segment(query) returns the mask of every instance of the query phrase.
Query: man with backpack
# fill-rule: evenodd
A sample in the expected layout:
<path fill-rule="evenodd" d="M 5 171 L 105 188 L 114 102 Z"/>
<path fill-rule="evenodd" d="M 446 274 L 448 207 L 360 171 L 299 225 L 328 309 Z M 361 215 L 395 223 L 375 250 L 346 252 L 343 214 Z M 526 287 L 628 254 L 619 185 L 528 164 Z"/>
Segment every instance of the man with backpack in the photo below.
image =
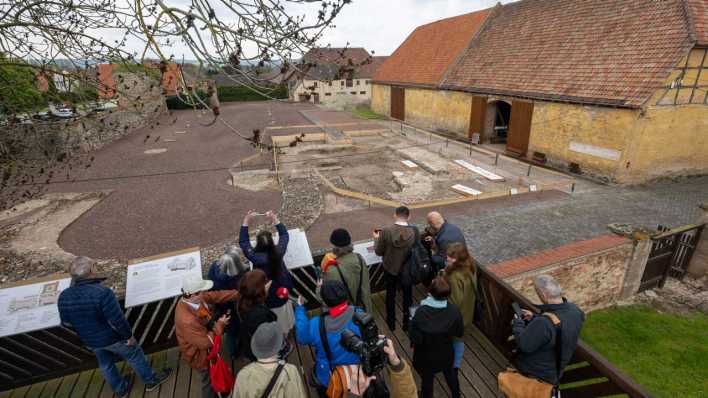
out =
<path fill-rule="evenodd" d="M 374 250 L 377 255 L 383 257 L 384 279 L 386 290 L 386 321 L 390 330 L 394 332 L 396 323 L 396 292 L 400 286 L 403 294 L 403 316 L 402 320 L 403 330 L 407 330 L 410 317 L 410 308 L 412 304 L 412 284 L 408 281 L 402 281 L 402 274 L 403 266 L 410 255 L 411 249 L 416 242 L 418 234 L 417 228 L 408 224 L 410 217 L 410 210 L 404 206 L 399 206 L 394 213 L 394 224 L 373 232 L 373 237 L 375 241 Z"/>

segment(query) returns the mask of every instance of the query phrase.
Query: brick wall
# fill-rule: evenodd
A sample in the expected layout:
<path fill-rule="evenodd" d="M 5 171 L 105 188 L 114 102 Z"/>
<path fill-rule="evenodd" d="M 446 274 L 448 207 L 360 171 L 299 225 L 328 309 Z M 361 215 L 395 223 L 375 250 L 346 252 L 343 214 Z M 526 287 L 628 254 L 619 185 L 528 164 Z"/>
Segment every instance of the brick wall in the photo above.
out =
<path fill-rule="evenodd" d="M 586 312 L 606 307 L 616 302 L 620 297 L 625 279 L 630 266 L 634 246 L 631 240 L 615 235 L 605 235 L 593 239 L 577 242 L 550 250 L 519 258 L 490 266 L 490 270 L 501 277 L 515 289 L 534 302 L 539 302 L 533 286 L 533 278 L 540 274 L 551 274 L 563 287 L 565 297 L 577 304 Z"/>

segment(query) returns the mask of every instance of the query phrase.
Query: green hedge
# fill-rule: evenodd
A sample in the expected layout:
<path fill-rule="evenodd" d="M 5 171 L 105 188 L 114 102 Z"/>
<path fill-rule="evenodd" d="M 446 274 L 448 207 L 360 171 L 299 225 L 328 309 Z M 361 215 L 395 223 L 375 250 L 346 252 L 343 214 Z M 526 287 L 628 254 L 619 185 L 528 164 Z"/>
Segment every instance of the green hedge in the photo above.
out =
<path fill-rule="evenodd" d="M 219 100 L 223 102 L 258 101 L 271 99 L 270 98 L 259 94 L 244 86 L 221 86 L 217 87 Z M 278 86 L 273 92 L 265 92 L 272 98 L 283 99 L 288 97 L 287 90 L 284 86 Z"/>
<path fill-rule="evenodd" d="M 188 96 L 182 96 L 182 100 L 176 96 L 166 96 L 166 102 L 167 108 L 173 110 L 187 109 L 191 109 L 194 107 L 184 102 L 186 101 L 188 102 L 195 101 L 195 99 Z M 208 103 L 207 96 L 206 92 L 202 91 L 197 91 L 197 94 L 202 101 Z M 197 104 L 196 109 L 203 109 L 204 107 L 198 101 Z"/>

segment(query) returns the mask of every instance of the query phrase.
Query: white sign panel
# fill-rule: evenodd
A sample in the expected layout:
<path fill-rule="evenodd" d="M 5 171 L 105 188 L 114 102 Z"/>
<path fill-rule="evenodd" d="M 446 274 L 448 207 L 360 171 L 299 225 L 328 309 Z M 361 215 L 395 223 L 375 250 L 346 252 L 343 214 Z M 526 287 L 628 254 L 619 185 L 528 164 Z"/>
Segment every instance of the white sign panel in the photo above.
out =
<path fill-rule="evenodd" d="M 473 165 L 468 162 L 464 160 L 455 160 L 455 163 L 475 173 L 479 174 L 488 179 L 494 181 L 504 181 L 504 178 L 485 169 L 481 167 Z"/>
<path fill-rule="evenodd" d="M 536 192 L 538 190 L 537 185 L 530 185 L 529 188 L 530 192 Z"/>
<path fill-rule="evenodd" d="M 585 144 L 580 143 L 576 142 L 571 142 L 568 148 L 572 151 L 605 159 L 615 161 L 619 161 L 621 157 L 621 151 Z"/>
<path fill-rule="evenodd" d="M 519 193 L 517 188 L 511 188 L 510 190 L 510 194 L 513 195 L 515 195 Z"/>
<path fill-rule="evenodd" d="M 451 189 L 463 194 L 475 196 L 482 194 L 482 192 L 469 187 L 461 184 L 456 184 L 451 187 Z"/>
<path fill-rule="evenodd" d="M 287 268 L 290 269 L 298 268 L 311 265 L 314 263 L 306 234 L 306 233 L 298 228 L 296 229 L 288 230 L 289 238 L 289 242 L 283 260 Z M 272 237 L 277 245 L 279 236 L 276 234 Z M 255 247 L 256 242 L 251 240 L 251 245 Z"/>
<path fill-rule="evenodd" d="M 181 295 L 183 279 L 188 275 L 202 277 L 200 250 L 196 249 L 178 253 L 173 255 L 169 253 L 157 258 L 146 259 L 146 261 L 137 260 L 135 263 L 128 265 L 126 285 L 126 295 L 125 306 L 130 307 Z"/>
<path fill-rule="evenodd" d="M 412 161 L 410 160 L 402 160 L 401 162 L 406 166 L 410 168 L 414 168 L 418 167 L 418 165 Z"/>
<path fill-rule="evenodd" d="M 374 240 L 364 242 L 353 245 L 354 252 L 360 254 L 364 259 L 367 265 L 371 265 L 383 262 L 382 257 L 375 254 L 374 249 Z"/>
<path fill-rule="evenodd" d="M 59 294 L 71 285 L 71 278 L 60 279 L 28 284 L 0 289 L 0 337 L 22 333 L 57 326 L 61 324 L 57 305 Z"/>

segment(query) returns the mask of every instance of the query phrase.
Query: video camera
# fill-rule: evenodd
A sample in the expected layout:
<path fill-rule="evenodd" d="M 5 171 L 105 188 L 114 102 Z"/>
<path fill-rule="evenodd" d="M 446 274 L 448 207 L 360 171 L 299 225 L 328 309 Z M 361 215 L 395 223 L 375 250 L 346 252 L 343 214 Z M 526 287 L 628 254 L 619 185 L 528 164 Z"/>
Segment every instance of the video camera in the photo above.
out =
<path fill-rule="evenodd" d="M 360 359 L 362 371 L 368 376 L 375 375 L 384 368 L 387 358 L 384 348 L 386 344 L 386 338 L 380 338 L 378 328 L 373 317 L 369 314 L 357 312 L 353 318 L 354 322 L 359 328 L 361 332 L 361 338 L 349 329 L 342 332 L 341 345 L 348 351 L 357 354 Z"/>

